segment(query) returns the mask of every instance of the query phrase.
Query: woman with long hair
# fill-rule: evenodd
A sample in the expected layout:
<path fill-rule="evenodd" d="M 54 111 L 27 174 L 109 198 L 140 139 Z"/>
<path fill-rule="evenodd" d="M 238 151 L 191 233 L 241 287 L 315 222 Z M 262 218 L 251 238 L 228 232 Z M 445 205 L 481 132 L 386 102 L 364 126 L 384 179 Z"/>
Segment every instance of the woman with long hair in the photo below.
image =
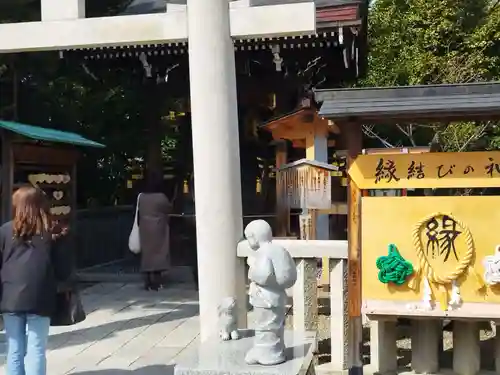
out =
<path fill-rule="evenodd" d="M 57 288 L 58 282 L 69 279 L 70 267 L 66 267 L 60 252 L 55 250 L 55 246 L 64 231 L 56 230 L 49 211 L 50 207 L 44 191 L 32 186 L 26 186 L 18 189 L 12 196 L 13 220 L 0 226 L 0 249 L 2 253 L 1 276 L 1 295 L 0 306 L 3 316 L 8 346 L 7 361 L 7 375 L 46 375 L 46 352 L 51 316 L 55 309 Z"/>

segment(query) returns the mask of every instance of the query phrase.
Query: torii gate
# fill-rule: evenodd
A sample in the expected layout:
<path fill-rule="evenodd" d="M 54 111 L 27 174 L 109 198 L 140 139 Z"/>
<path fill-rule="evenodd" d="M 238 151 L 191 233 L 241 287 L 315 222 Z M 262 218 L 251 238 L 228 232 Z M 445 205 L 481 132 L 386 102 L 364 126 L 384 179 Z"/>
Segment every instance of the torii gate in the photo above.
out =
<path fill-rule="evenodd" d="M 85 0 L 59 0 L 41 0 L 42 21 L 0 25 L 0 53 L 52 50 L 140 44 L 162 44 L 188 40 L 192 121 L 198 254 L 201 340 L 206 339 L 217 327 L 217 306 L 224 297 L 237 296 L 240 308 L 241 325 L 246 325 L 245 271 L 244 266 L 236 257 L 236 245 L 242 234 L 242 215 L 237 100 L 233 37 L 268 37 L 309 34 L 315 31 L 315 4 L 311 2 L 252 7 L 248 0 L 233 1 L 229 6 L 229 0 L 187 0 L 187 5 L 167 5 L 167 13 L 158 14 L 94 18 L 85 19 Z"/>

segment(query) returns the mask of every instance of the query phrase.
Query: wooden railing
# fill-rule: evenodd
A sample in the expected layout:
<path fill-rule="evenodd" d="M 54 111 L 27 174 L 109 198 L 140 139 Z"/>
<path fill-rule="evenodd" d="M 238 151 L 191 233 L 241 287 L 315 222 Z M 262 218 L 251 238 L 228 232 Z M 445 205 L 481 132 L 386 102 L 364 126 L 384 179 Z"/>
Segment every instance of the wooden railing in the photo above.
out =
<path fill-rule="evenodd" d="M 133 206 L 117 206 L 92 209 L 77 210 L 76 215 L 75 248 L 77 267 L 80 269 L 110 262 L 122 259 L 129 253 L 128 248 L 128 237 L 132 226 L 134 211 Z"/>
<path fill-rule="evenodd" d="M 134 206 L 117 206 L 78 210 L 76 214 L 76 236 L 75 247 L 77 266 L 80 269 L 92 267 L 132 257 L 128 247 L 128 237 L 132 226 L 134 211 Z M 176 265 L 190 265 L 196 261 L 196 237 L 195 214 L 179 214 L 171 214 L 170 222 L 172 262 Z M 276 216 L 272 214 L 258 214 L 256 215 L 244 215 L 243 220 L 243 225 L 247 225 L 252 220 L 261 219 L 266 220 L 274 229 Z M 298 220 L 293 220 L 297 227 L 292 229 L 298 231 Z"/>
<path fill-rule="evenodd" d="M 313 240 L 309 241 L 297 240 L 276 239 L 272 241 L 282 246 L 288 250 L 297 263 L 298 279 L 291 292 L 293 300 L 293 329 L 300 331 L 317 331 L 318 315 L 318 288 L 317 269 L 318 259 L 329 258 L 330 309 L 331 363 L 323 365 L 330 371 L 336 372 L 346 370 L 348 363 L 347 341 L 348 337 L 347 292 L 347 241 L 327 241 Z M 252 251 L 245 240 L 238 247 L 238 257 L 248 257 Z"/>

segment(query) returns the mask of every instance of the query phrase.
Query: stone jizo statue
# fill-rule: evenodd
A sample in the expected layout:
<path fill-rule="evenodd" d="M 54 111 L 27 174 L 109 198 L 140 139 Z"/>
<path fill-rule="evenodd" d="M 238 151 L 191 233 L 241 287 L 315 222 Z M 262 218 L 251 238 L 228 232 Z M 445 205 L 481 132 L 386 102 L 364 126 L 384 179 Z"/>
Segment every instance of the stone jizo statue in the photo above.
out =
<path fill-rule="evenodd" d="M 236 340 L 240 338 L 240 336 L 237 327 L 237 321 L 236 302 L 235 298 L 231 297 L 226 297 L 219 306 L 218 310 L 219 318 L 219 334 L 220 338 L 224 341 L 232 340 Z"/>
<path fill-rule="evenodd" d="M 270 225 L 265 220 L 255 220 L 248 224 L 244 232 L 249 245 L 255 252 L 248 258 L 250 287 L 249 292 L 250 302 L 253 306 L 256 315 L 254 344 L 251 350 L 246 355 L 245 360 L 247 364 L 275 365 L 285 362 L 284 329 L 287 297 L 286 290 L 295 284 L 297 277 L 296 265 L 293 259 L 286 249 L 272 242 L 272 231 Z"/>

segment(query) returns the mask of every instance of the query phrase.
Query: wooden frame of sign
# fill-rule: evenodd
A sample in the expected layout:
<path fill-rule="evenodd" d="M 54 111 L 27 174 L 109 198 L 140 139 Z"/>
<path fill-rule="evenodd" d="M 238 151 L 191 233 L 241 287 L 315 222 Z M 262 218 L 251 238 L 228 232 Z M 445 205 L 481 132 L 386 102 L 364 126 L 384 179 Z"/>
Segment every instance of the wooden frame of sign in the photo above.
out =
<path fill-rule="evenodd" d="M 348 176 L 347 181 L 347 207 L 348 223 L 347 227 L 348 251 L 348 273 L 347 277 L 348 299 L 348 308 L 349 322 L 348 335 L 349 339 L 350 367 L 357 368 L 362 368 L 361 357 L 362 359 L 362 326 L 361 303 L 362 298 L 361 291 L 361 255 L 361 198 L 362 192 L 353 179 Z M 360 123 L 338 122 L 340 130 L 342 144 L 345 148 L 347 166 L 346 169 L 350 168 L 358 157 L 362 154 L 362 127 Z"/>
<path fill-rule="evenodd" d="M 35 142 L 8 132 L 2 132 L 2 170 L 1 175 L 2 197 L 2 222 L 10 220 L 12 213 L 12 192 L 21 186 L 29 184 L 34 185 L 42 189 L 47 195 L 51 205 L 51 212 L 56 219 L 67 225 L 73 224 L 76 207 L 76 163 L 80 154 L 74 146 L 63 145 L 40 142 Z"/>

